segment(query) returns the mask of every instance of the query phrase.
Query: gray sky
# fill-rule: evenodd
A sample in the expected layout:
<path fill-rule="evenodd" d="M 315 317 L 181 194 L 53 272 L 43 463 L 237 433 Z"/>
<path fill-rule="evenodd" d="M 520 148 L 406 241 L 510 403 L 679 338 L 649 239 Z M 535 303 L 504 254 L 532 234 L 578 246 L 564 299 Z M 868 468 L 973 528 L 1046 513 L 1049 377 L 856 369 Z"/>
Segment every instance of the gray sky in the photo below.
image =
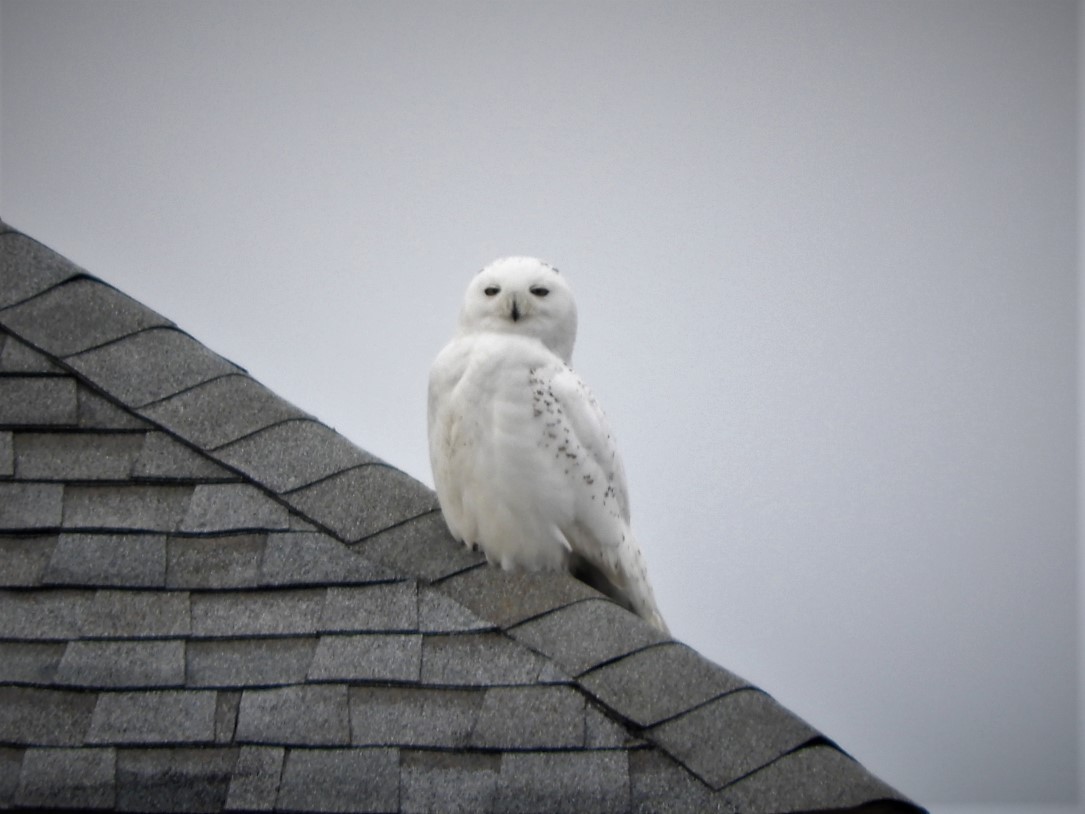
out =
<path fill-rule="evenodd" d="M 892 784 L 941 811 L 955 804 L 1059 804 L 1073 811 L 1079 779 L 1076 344 L 1076 4 L 1072 2 L 790 2 L 640 3 L 1 2 L 0 22 L 0 215 L 166 316 L 359 444 L 431 485 L 424 434 L 427 366 L 453 330 L 460 296 L 472 272 L 500 254 L 536 254 L 559 266 L 577 292 L 581 324 L 574 362 L 606 409 L 626 459 L 636 527 L 663 612 L 676 636 L 769 691 Z"/>

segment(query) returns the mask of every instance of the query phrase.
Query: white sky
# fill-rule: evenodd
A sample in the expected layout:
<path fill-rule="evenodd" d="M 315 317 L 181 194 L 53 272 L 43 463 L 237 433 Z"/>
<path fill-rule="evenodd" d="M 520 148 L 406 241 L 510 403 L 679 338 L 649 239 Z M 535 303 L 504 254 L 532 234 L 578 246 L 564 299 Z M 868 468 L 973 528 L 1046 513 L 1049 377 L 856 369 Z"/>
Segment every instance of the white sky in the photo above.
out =
<path fill-rule="evenodd" d="M 927 804 L 1073 804 L 1078 797 L 1078 688 L 1076 121 L 1077 8 L 1075 2 L 551 2 L 1 2 L 0 14 L 0 216 L 158 311 L 357 443 L 430 485 L 425 436 L 425 382 L 430 360 L 452 333 L 461 293 L 473 271 L 500 254 L 536 254 L 558 265 L 577 292 L 582 326 L 574 362 L 607 410 L 627 462 L 635 521 L 663 612 L 676 635 L 769 691 L 892 784 Z"/>

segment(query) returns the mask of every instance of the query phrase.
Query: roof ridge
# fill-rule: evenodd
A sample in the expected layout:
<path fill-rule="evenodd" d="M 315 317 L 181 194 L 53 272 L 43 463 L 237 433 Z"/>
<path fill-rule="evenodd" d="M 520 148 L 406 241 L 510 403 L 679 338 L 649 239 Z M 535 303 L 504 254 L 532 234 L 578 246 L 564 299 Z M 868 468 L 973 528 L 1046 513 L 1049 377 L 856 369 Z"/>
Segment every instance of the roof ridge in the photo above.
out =
<path fill-rule="evenodd" d="M 66 448 L 60 488 L 41 494 L 44 507 L 9 522 L 0 504 L 0 544 L 6 528 L 57 538 L 47 567 L 64 578 L 66 563 L 77 562 L 85 590 L 123 579 L 116 597 L 82 596 L 82 603 L 118 602 L 162 604 L 140 581 L 168 591 L 171 578 L 185 596 L 188 622 L 156 622 L 156 636 L 177 636 L 200 652 L 222 652 L 221 663 L 201 661 L 190 667 L 231 687 L 230 659 L 248 659 L 234 640 L 267 636 L 321 642 L 312 653 L 296 641 L 287 657 L 259 662 L 263 677 L 293 677 L 297 683 L 266 689 L 252 676 L 236 690 L 204 689 L 217 700 L 193 700 L 192 715 L 233 715 L 254 743 L 264 743 L 265 733 L 293 727 L 289 748 L 352 744 L 354 717 L 402 704 L 381 686 L 441 688 L 441 676 L 488 692 L 486 702 L 433 695 L 451 720 L 471 721 L 455 742 L 522 756 L 584 752 L 589 742 L 612 745 L 600 752 L 629 751 L 629 738 L 647 743 L 695 780 L 688 793 L 718 805 L 718 790 L 752 786 L 818 734 L 766 694 L 725 670 L 682 643 L 659 635 L 635 616 L 566 573 L 509 573 L 485 566 L 482 556 L 451 540 L 431 490 L 287 401 L 160 315 L 16 231 L 0 232 L 0 328 L 56 366 L 75 397 L 81 387 L 114 411 L 112 423 L 157 436 L 175 459 L 188 455 L 185 472 L 220 470 L 227 480 L 132 481 L 122 499 L 99 468 L 86 483 L 77 478 L 81 460 L 127 462 L 127 485 L 142 458 L 153 473 L 161 450 L 84 450 L 75 456 Z M 23 432 L 14 444 L 0 419 L 0 491 L 54 486 L 4 472 L 6 448 L 20 466 L 56 467 L 54 447 L 33 448 Z M 69 609 L 55 620 L 21 608 L 20 623 L 52 643 L 88 635 Z M 350 712 L 345 739 L 340 723 L 335 741 L 289 718 L 298 704 L 317 717 Z M 94 732 L 119 749 L 137 746 L 111 734 L 131 716 L 113 701 L 94 717 Z M 400 630 L 384 637 L 388 661 L 372 664 L 356 637 Z M 310 535 L 288 560 L 270 560 L 273 538 Z M 77 648 L 71 659 L 87 661 L 107 685 L 114 680 L 95 649 Z M 223 570 L 183 570 L 204 555 L 211 540 Z M 570 728 L 557 739 L 531 736 L 532 720 L 547 728 L 565 720 Z M 56 445 L 64 442 L 60 428 L 80 428 L 71 411 L 51 424 Z M 128 558 L 128 534 L 162 538 Z M 143 627 L 109 627 L 107 644 Z M 69 539 L 78 534 L 90 539 L 91 561 Z M 14 540 L 21 557 L 41 559 L 32 546 Z M 353 568 L 364 589 L 337 582 Z M 154 717 L 158 708 L 142 700 L 135 706 Z M 282 606 L 291 595 L 306 599 L 304 606 Z M 770 723 L 770 735 L 744 728 Z M 424 750 L 430 734 L 409 741 Z M 515 663 L 515 681 L 499 677 Z M 167 575 L 167 555 L 179 571 Z M 192 726 L 177 728 L 184 743 Z M 441 627 L 452 637 L 438 642 Z M 575 690 L 573 701 L 558 688 Z M 136 520 L 125 513 L 138 504 Z"/>

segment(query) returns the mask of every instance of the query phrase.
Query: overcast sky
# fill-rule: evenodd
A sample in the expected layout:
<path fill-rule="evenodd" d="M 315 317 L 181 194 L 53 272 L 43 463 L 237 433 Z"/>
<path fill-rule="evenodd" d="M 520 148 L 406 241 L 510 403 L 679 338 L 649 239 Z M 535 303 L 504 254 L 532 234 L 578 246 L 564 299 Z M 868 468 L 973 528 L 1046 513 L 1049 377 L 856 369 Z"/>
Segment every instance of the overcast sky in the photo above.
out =
<path fill-rule="evenodd" d="M 0 216 L 153 308 L 361 446 L 431 485 L 424 435 L 428 364 L 453 331 L 461 293 L 473 272 L 500 254 L 536 254 L 559 266 L 578 295 L 581 326 L 574 362 L 607 411 L 626 460 L 635 524 L 664 615 L 676 636 L 769 691 L 892 784 L 939 811 L 956 804 L 1074 805 L 1080 773 L 1076 417 L 1076 3 L 1060 2 L 529 2 L 1 2 L 0 7 Z"/>

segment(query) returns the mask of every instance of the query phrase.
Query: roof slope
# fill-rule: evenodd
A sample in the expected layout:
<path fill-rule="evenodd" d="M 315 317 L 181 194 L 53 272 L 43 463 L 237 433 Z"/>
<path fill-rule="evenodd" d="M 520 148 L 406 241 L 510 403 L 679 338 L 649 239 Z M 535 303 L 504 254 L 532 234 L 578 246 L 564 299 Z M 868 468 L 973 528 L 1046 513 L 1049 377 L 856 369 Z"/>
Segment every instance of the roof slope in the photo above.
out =
<path fill-rule="evenodd" d="M 568 575 L 503 574 L 450 540 L 431 490 L 348 442 L 153 312 L 0 222 L 0 808 L 92 808 L 134 810 L 787 812 L 830 809 L 915 810 L 912 805 L 764 693 L 641 621 Z"/>

